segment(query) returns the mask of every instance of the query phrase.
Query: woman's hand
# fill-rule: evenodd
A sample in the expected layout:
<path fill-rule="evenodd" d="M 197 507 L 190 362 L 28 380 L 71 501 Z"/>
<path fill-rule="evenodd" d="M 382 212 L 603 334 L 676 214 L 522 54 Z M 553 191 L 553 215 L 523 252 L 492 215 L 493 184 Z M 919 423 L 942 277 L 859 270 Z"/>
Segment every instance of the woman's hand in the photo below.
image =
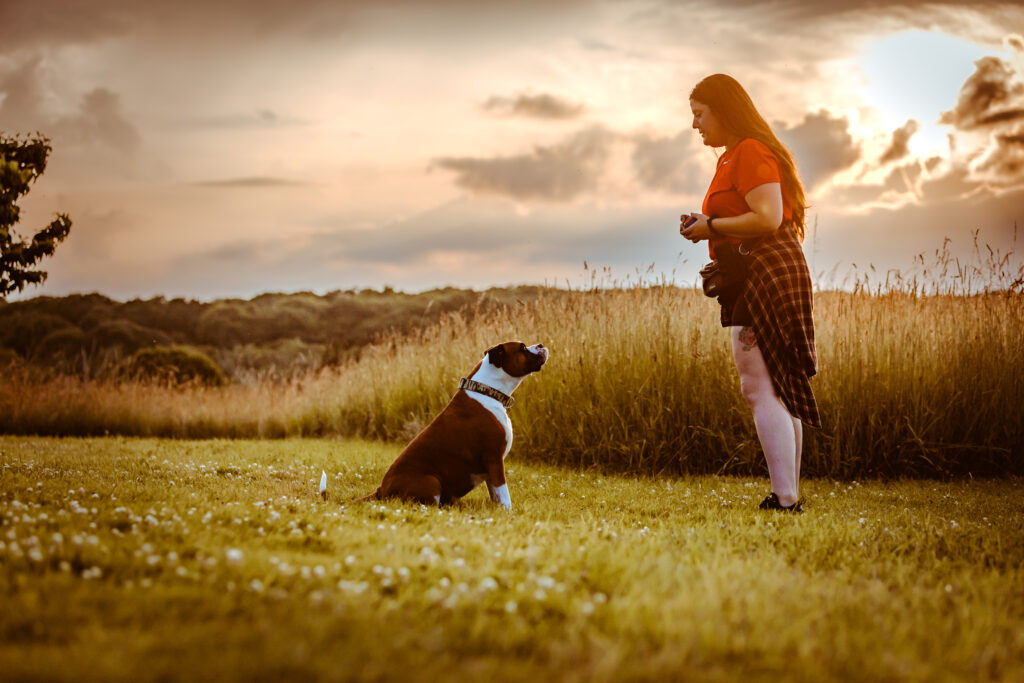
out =
<path fill-rule="evenodd" d="M 711 233 L 707 226 L 707 216 L 700 213 L 695 212 L 688 214 L 683 214 L 680 218 L 680 234 L 689 241 L 696 243 L 700 241 L 711 237 Z"/>

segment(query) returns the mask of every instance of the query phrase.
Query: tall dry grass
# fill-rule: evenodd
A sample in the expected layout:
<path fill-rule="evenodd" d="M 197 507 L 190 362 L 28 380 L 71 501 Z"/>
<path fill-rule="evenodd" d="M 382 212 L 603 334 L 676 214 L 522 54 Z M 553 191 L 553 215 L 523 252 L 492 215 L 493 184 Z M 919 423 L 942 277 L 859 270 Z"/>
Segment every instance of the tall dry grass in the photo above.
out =
<path fill-rule="evenodd" d="M 446 316 L 435 326 L 367 348 L 357 363 L 285 382 L 255 381 L 218 388 L 87 381 L 66 377 L 39 379 L 26 369 L 9 368 L 0 379 L 0 431 L 7 433 L 73 435 L 115 434 L 180 437 L 360 436 L 392 440 L 410 439 L 449 399 L 458 381 L 494 342 L 510 339 L 544 343 L 554 354 L 545 369 L 522 385 L 512 412 L 515 432 L 514 456 L 576 467 L 625 471 L 761 473 L 764 467 L 749 410 L 742 401 L 725 331 L 718 324 L 717 304 L 694 291 L 649 281 L 608 289 L 595 285 L 517 304 L 468 322 L 458 314 Z M 820 292 L 815 298 L 820 373 L 814 381 L 825 429 L 807 432 L 804 474 L 839 477 L 1024 473 L 1024 422 L 1019 417 L 1024 398 L 1024 297 L 1019 287 L 979 294 L 956 293 L 957 283 L 929 293 L 914 281 L 873 289 L 864 281 L 851 292 Z"/>

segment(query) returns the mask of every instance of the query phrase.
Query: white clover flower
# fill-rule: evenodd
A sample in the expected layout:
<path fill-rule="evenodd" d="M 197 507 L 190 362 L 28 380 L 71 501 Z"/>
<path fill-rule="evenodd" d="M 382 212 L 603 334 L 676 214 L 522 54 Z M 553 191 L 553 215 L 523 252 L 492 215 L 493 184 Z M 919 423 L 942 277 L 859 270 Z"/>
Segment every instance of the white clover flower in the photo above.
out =
<path fill-rule="evenodd" d="M 368 586 L 368 582 L 356 582 L 344 580 L 340 580 L 338 584 L 339 591 L 340 590 L 357 594 L 361 594 L 367 590 Z"/>
<path fill-rule="evenodd" d="M 229 562 L 236 563 L 240 562 L 243 558 L 243 554 L 241 550 L 236 548 L 228 548 L 225 553 L 226 558 Z"/>
<path fill-rule="evenodd" d="M 494 578 L 490 577 L 485 577 L 480 583 L 480 589 L 486 591 L 492 591 L 498 589 L 498 583 Z"/>

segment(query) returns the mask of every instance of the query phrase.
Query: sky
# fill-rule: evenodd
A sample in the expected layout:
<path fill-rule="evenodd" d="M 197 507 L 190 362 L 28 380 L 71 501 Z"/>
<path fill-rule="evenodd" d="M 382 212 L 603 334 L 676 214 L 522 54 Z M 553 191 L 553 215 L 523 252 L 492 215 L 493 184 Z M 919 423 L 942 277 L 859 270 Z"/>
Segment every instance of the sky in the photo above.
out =
<path fill-rule="evenodd" d="M 0 0 L 0 133 L 42 133 L 53 141 L 49 167 L 22 202 L 21 234 L 33 233 L 63 211 L 74 221 L 70 236 L 43 265 L 49 280 L 11 298 L 96 292 L 121 300 L 159 296 L 208 300 L 265 293 L 390 287 L 411 292 L 446 286 L 482 288 L 521 284 L 579 286 L 661 280 L 692 284 L 708 252 L 678 236 L 679 214 L 699 210 L 717 158 L 692 129 L 688 93 L 702 77 L 726 72 L 739 80 L 796 159 L 811 204 L 805 252 L 819 288 L 844 287 L 861 277 L 928 276 L 942 248 L 966 262 L 988 253 L 1024 253 L 1024 6 L 1022 2 L 879 0 L 818 1 L 664 0 L 274 0 L 268 1 Z"/>

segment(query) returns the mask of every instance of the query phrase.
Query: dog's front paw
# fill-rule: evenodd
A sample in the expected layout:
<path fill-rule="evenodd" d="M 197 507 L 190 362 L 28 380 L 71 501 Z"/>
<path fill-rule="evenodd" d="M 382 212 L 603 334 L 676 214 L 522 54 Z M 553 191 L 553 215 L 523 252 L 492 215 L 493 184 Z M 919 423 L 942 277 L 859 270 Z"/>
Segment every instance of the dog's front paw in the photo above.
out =
<path fill-rule="evenodd" d="M 507 484 L 502 485 L 494 488 L 489 487 L 492 500 L 506 509 L 511 510 L 511 500 L 508 489 Z"/>

